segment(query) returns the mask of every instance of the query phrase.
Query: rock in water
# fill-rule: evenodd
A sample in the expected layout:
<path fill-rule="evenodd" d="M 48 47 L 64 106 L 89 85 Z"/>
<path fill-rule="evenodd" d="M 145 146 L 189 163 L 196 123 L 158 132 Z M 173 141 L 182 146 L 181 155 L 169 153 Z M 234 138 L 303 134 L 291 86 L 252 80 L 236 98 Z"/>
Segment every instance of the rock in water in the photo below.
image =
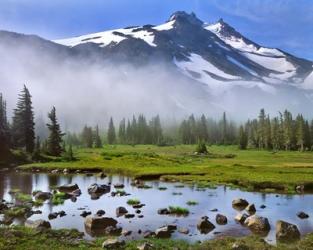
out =
<path fill-rule="evenodd" d="M 224 225 L 227 224 L 227 220 L 228 221 L 226 216 L 225 216 L 221 214 L 217 214 L 216 217 L 216 223 L 220 225 Z"/>
<path fill-rule="evenodd" d="M 262 234 L 267 234 L 270 230 L 270 226 L 269 222 L 267 218 L 256 215 L 252 215 L 246 219 L 244 223 L 249 229 L 255 233 Z"/>
<path fill-rule="evenodd" d="M 239 209 L 242 210 L 248 206 L 249 204 L 245 199 L 239 198 L 237 199 L 236 199 L 232 201 L 232 205 L 235 209 Z"/>
<path fill-rule="evenodd" d="M 49 192 L 37 192 L 34 197 L 36 200 L 47 200 L 51 198 L 52 196 L 53 195 Z"/>
<path fill-rule="evenodd" d="M 309 218 L 309 215 L 304 212 L 301 212 L 297 213 L 297 216 L 301 219 L 305 219 Z"/>
<path fill-rule="evenodd" d="M 240 223 L 242 224 L 246 221 L 245 220 L 250 216 L 244 213 L 242 214 L 240 214 L 236 215 L 235 220 Z"/>
<path fill-rule="evenodd" d="M 155 231 L 155 236 L 158 238 L 170 238 L 172 233 L 172 229 L 171 231 L 170 228 L 166 226 L 159 228 Z"/>
<path fill-rule="evenodd" d="M 116 208 L 116 214 L 118 217 L 124 215 L 128 213 L 128 210 L 124 207 L 120 207 Z"/>
<path fill-rule="evenodd" d="M 254 204 L 250 204 L 244 209 L 250 214 L 254 214 L 256 211 L 255 205 Z"/>
<path fill-rule="evenodd" d="M 115 227 L 117 223 L 118 222 L 114 219 L 109 217 L 89 216 L 85 219 L 85 227 L 91 230 L 105 229 L 106 228 L 110 226 Z"/>
<path fill-rule="evenodd" d="M 210 232 L 215 229 L 214 223 L 213 225 L 210 221 L 209 221 L 207 216 L 203 216 L 197 224 L 197 227 L 200 232 L 206 234 Z"/>
<path fill-rule="evenodd" d="M 276 224 L 276 237 L 277 241 L 284 242 L 288 242 L 298 240 L 300 239 L 300 233 L 298 228 L 296 225 L 283 221 L 279 220 Z"/>
<path fill-rule="evenodd" d="M 79 187 L 77 184 L 66 184 L 68 185 L 63 185 L 58 187 L 58 189 L 60 192 L 69 193 L 74 191 L 80 188 Z"/>

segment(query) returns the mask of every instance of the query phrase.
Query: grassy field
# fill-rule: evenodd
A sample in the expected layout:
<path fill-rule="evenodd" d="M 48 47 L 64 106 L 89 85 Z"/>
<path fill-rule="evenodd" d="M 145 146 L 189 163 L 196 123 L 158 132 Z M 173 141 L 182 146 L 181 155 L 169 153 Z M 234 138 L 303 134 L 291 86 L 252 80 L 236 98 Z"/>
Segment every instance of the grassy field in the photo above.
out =
<path fill-rule="evenodd" d="M 78 240 L 80 233 L 74 230 L 50 230 L 39 232 L 35 230 L 22 227 L 0 227 L 0 250 L 33 250 L 42 249 L 65 250 L 77 250 L 75 249 L 85 250 L 89 249 L 98 250 L 103 249 L 101 246 L 105 238 L 98 238 L 94 241 L 89 242 L 82 240 Z M 309 234 L 299 241 L 294 243 L 284 244 L 279 244 L 276 246 L 272 246 L 266 243 L 262 239 L 255 236 L 250 236 L 242 238 L 238 238 L 226 237 L 195 244 L 188 244 L 187 242 L 167 239 L 147 239 L 136 241 L 129 241 L 120 249 L 133 250 L 139 249 L 137 247 L 146 242 L 152 244 L 154 250 L 171 250 L 175 249 L 186 250 L 226 250 L 235 249 L 234 246 L 240 247 L 238 249 L 261 250 L 293 250 L 304 249 L 309 250 L 313 249 L 312 240 L 313 242 L 313 235 Z"/>
<path fill-rule="evenodd" d="M 307 189 L 313 188 L 313 152 L 276 152 L 253 150 L 240 150 L 235 146 L 215 146 L 209 147 L 210 155 L 194 155 L 195 145 L 184 145 L 160 147 L 149 145 L 139 145 L 135 146 L 119 145 L 115 146 L 106 146 L 101 149 L 75 149 L 74 154 L 78 161 L 71 162 L 63 162 L 58 159 L 54 161 L 43 163 L 36 163 L 20 166 L 25 170 L 35 168 L 39 168 L 43 170 L 62 169 L 86 169 L 97 168 L 102 170 L 107 173 L 112 173 L 128 175 L 136 177 L 161 177 L 168 180 L 177 180 L 189 183 L 195 183 L 202 187 L 218 184 L 225 184 L 237 186 L 250 190 L 259 190 L 267 192 L 294 192 L 296 185 L 304 184 Z"/>

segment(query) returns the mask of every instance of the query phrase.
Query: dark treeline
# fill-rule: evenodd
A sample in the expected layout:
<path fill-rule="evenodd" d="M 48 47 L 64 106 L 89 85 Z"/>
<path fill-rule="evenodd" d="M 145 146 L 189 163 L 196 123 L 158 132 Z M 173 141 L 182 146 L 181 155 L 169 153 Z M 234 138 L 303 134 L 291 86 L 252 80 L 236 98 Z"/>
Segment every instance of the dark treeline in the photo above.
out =
<path fill-rule="evenodd" d="M 301 151 L 313 149 L 313 120 L 310 121 L 306 120 L 300 113 L 295 117 L 287 110 L 277 116 L 272 118 L 261 109 L 258 119 L 248 120 L 245 125 L 240 127 L 239 136 L 238 140 L 240 148 L 244 149 L 247 148 L 255 148 L 272 150 L 299 150 Z"/>
<path fill-rule="evenodd" d="M 300 113 L 295 117 L 287 110 L 272 119 L 262 108 L 257 119 L 250 120 L 239 126 L 227 118 L 224 112 L 220 120 L 215 120 L 204 115 L 196 118 L 193 114 L 176 126 L 162 128 L 159 115 L 148 120 L 144 115 L 133 116 L 131 120 L 124 118 L 115 126 L 113 118 L 110 118 L 106 131 L 101 131 L 98 125 L 95 127 L 85 126 L 80 133 L 63 133 L 57 119 L 55 106 L 48 115 L 49 122 L 45 127 L 49 131 L 47 139 L 36 137 L 35 130 L 34 114 L 30 91 L 24 86 L 18 97 L 18 101 L 10 123 L 7 118 L 6 103 L 1 93 L 0 97 L 0 162 L 10 155 L 11 149 L 20 149 L 37 159 L 42 153 L 53 156 L 60 156 L 69 151 L 68 158 L 73 159 L 72 146 L 92 148 L 102 148 L 104 143 L 113 144 L 127 144 L 131 145 L 142 144 L 166 145 L 181 144 L 196 144 L 200 142 L 211 145 L 238 145 L 240 149 L 252 148 L 256 149 L 279 150 L 313 150 L 313 121 L 306 120 Z"/>

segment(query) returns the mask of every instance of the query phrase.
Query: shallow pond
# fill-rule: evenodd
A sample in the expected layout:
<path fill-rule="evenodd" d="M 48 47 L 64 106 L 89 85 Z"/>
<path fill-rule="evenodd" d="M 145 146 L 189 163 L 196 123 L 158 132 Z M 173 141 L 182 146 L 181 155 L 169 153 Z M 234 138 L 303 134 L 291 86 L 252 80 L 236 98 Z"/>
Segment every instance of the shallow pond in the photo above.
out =
<path fill-rule="evenodd" d="M 188 228 L 190 232 L 186 235 L 178 232 L 173 233 L 172 238 L 185 239 L 189 241 L 206 240 L 224 235 L 241 236 L 250 234 L 250 230 L 233 220 L 238 213 L 232 206 L 232 200 L 236 198 L 243 198 L 256 205 L 257 214 L 268 218 L 271 225 L 271 230 L 265 238 L 268 242 L 275 243 L 275 224 L 277 220 L 284 220 L 297 225 L 303 234 L 313 231 L 313 195 L 309 194 L 303 195 L 285 195 L 265 194 L 253 192 L 247 192 L 222 186 L 212 189 L 208 188 L 201 190 L 191 186 L 183 186 L 178 183 L 167 183 L 159 181 L 146 181 L 145 183 L 153 188 L 147 189 L 140 189 L 131 185 L 132 179 L 128 177 L 116 176 L 110 176 L 103 179 L 95 175 L 89 176 L 83 174 L 71 175 L 59 175 L 35 173 L 2 172 L 0 176 L 0 198 L 13 202 L 15 198 L 8 193 L 13 189 L 19 189 L 24 193 L 31 194 L 33 190 L 52 191 L 51 187 L 73 183 L 77 183 L 82 192 L 75 203 L 67 199 L 63 205 L 52 205 L 48 200 L 40 207 L 32 209 L 41 210 L 42 214 L 32 215 L 29 219 L 33 220 L 40 219 L 48 220 L 49 213 L 64 210 L 67 216 L 50 220 L 52 228 L 75 228 L 85 233 L 87 239 L 93 238 L 85 231 L 84 218 L 79 215 L 84 211 L 89 211 L 95 214 L 100 208 L 106 212 L 106 217 L 113 217 L 118 221 L 118 225 L 124 229 L 134 231 L 129 238 L 140 238 L 142 234 L 137 233 L 139 229 L 143 232 L 147 230 L 153 231 L 159 227 L 168 224 L 176 224 L 178 228 Z M 122 189 L 131 195 L 120 197 L 112 197 L 110 193 L 105 194 L 96 200 L 92 200 L 87 190 L 92 183 L 105 184 L 112 183 L 111 191 L 115 190 L 113 184 L 121 183 L 126 186 Z M 116 216 L 116 207 L 125 206 L 129 212 L 135 214 L 135 209 L 126 204 L 128 199 L 138 199 L 146 205 L 141 208 L 143 218 L 138 218 L 138 215 L 131 219 Z M 190 213 L 185 217 L 179 217 L 157 214 L 157 210 L 169 206 L 180 206 L 189 209 Z M 201 234 L 196 227 L 198 220 L 204 215 L 208 216 L 210 220 L 217 227 L 208 234 Z M 228 225 L 216 225 L 215 218 L 217 213 L 228 216 Z M 302 220 L 296 216 L 299 211 L 303 211 L 309 214 L 310 218 Z M 185 203 L 190 200 L 198 202 L 198 205 L 189 206 Z M 14 222 L 22 224 L 24 220 L 17 220 Z M 159 190 L 158 187 L 166 187 L 166 190 Z M 262 204 L 266 205 L 265 209 L 259 208 Z M 209 211 L 216 208 L 218 212 Z M 176 196 L 172 193 L 182 193 Z"/>

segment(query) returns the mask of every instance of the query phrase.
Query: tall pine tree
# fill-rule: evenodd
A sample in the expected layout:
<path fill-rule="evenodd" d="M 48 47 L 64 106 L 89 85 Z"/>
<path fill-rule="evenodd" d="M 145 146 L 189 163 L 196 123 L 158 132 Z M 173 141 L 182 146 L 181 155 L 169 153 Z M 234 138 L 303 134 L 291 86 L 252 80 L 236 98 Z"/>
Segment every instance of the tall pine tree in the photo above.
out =
<path fill-rule="evenodd" d="M 110 119 L 108 131 L 107 135 L 107 139 L 109 144 L 114 144 L 116 141 L 116 136 L 115 129 L 112 117 Z"/>
<path fill-rule="evenodd" d="M 61 155 L 63 151 L 62 144 L 62 136 L 65 134 L 61 132 L 60 126 L 57 120 L 55 107 L 53 107 L 51 111 L 48 115 L 48 119 L 49 118 L 51 123 L 49 124 L 47 124 L 47 126 L 49 130 L 48 145 L 47 144 L 48 150 L 48 154 L 54 156 L 59 156 Z"/>
<path fill-rule="evenodd" d="M 13 145 L 16 147 L 25 147 L 26 152 L 33 153 L 35 145 L 34 116 L 31 98 L 30 92 L 24 84 L 24 86 L 19 97 L 16 109 L 14 111 L 13 122 L 12 127 Z"/>

